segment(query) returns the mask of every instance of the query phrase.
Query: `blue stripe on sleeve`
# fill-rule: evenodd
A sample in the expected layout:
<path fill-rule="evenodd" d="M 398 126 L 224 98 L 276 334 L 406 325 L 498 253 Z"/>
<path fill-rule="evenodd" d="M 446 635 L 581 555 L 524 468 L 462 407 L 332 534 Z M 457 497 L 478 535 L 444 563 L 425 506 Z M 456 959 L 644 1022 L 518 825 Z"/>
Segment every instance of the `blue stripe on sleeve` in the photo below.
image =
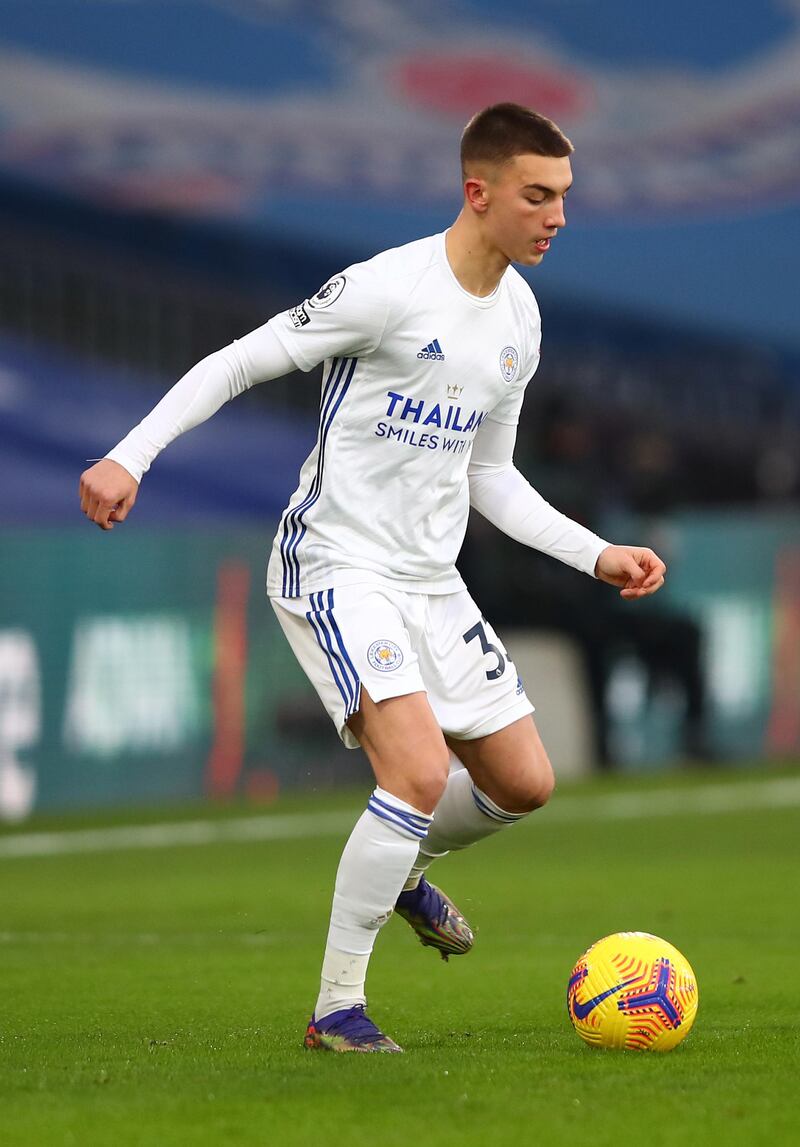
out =
<path fill-rule="evenodd" d="M 342 359 L 333 383 L 329 388 L 324 402 L 318 444 L 318 455 L 316 472 L 309 492 L 303 501 L 287 515 L 281 547 L 284 564 L 284 596 L 293 597 L 300 596 L 300 563 L 298 551 L 306 531 L 304 516 L 320 497 L 325 459 L 325 452 L 329 432 L 338 411 L 351 383 L 358 359 Z M 289 517 L 292 521 L 291 535 L 286 542 Z"/>
<path fill-rule="evenodd" d="M 293 572 L 288 559 L 288 547 L 296 532 L 295 516 L 302 510 L 313 494 L 314 486 L 320 467 L 320 460 L 318 456 L 317 470 L 309 491 L 297 506 L 288 508 L 284 515 L 281 544 L 280 548 L 283 565 L 283 576 L 282 595 L 286 597 L 297 596 L 292 592 L 293 582 Z M 330 368 L 322 390 L 320 409 L 320 420 L 317 441 L 317 449 L 320 449 L 321 437 L 335 389 L 344 366 L 337 357 L 331 361 Z M 335 373 L 341 364 L 335 384 L 331 385 Z"/>

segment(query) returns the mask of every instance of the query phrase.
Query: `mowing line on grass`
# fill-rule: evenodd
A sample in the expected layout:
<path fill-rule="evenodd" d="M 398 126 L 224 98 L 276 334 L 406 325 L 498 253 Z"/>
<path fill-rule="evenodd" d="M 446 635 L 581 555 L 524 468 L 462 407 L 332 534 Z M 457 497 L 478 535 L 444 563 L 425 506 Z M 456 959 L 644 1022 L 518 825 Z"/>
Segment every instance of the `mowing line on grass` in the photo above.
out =
<path fill-rule="evenodd" d="M 267 841 L 339 834 L 352 826 L 355 817 L 353 811 L 339 811 L 331 813 L 295 814 L 249 817 L 227 821 L 202 820 L 148 825 L 120 826 L 98 829 L 24 833 L 0 839 L 0 858 L 44 856 L 86 852 L 101 852 L 128 849 L 147 849 L 227 842 Z"/>
<path fill-rule="evenodd" d="M 238 944 L 250 947 L 263 947 L 276 946 L 299 941 L 299 937 L 295 934 L 284 932 L 224 932 L 220 929 L 214 932 L 173 932 L 165 933 L 145 932 L 111 932 L 105 931 L 87 932 L 41 931 L 0 931 L 0 946 L 41 944 L 45 945 L 56 944 L 101 947 L 153 947 L 163 944 L 207 948 L 212 945 L 223 943 L 227 945 Z"/>
<path fill-rule="evenodd" d="M 147 849 L 229 842 L 270 841 L 341 834 L 351 828 L 360 811 L 355 809 L 326 813 L 255 816 L 226 821 L 202 820 L 152 825 L 120 826 L 102 829 L 20 833 L 0 839 L 0 858 L 36 857 L 130 849 Z M 608 821 L 675 815 L 711 815 L 753 809 L 767 810 L 797 807 L 800 803 L 800 777 L 762 781 L 655 790 L 645 793 L 625 793 L 557 799 L 537 816 L 537 823 L 555 822 Z"/>

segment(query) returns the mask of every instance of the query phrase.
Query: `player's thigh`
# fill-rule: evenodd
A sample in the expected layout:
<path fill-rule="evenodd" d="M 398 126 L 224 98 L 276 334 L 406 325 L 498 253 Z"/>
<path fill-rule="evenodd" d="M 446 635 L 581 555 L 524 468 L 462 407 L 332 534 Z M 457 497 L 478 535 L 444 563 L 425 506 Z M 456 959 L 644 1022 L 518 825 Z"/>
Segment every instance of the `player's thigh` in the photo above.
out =
<path fill-rule="evenodd" d="M 449 767 L 449 754 L 444 737 L 432 711 L 426 694 L 422 692 L 386 698 L 376 702 L 362 684 L 359 710 L 348 720 L 348 727 L 364 750 L 371 764 L 379 786 L 425 813 L 433 811 L 446 785 Z"/>
<path fill-rule="evenodd" d="M 425 603 L 422 595 L 406 594 L 367 584 L 320 591 L 299 599 L 273 599 L 273 607 L 291 647 L 320 697 L 344 744 L 351 748 L 361 746 L 367 754 L 379 785 L 424 812 L 432 811 L 446 783 L 449 755 L 439 726 L 428 703 L 414 645 L 424 623 Z"/>
<path fill-rule="evenodd" d="M 358 748 L 358 742 L 348 726 L 349 719 L 359 710 L 362 686 L 374 701 L 425 691 L 413 640 L 419 624 L 414 616 L 415 600 L 406 594 L 395 594 L 371 583 L 320 590 L 299 598 L 272 598 L 272 604 L 279 622 L 298 660 L 321 699 L 343 742 L 349 748 Z"/>
<path fill-rule="evenodd" d="M 424 631 L 418 647 L 420 668 L 437 721 L 447 736 L 466 741 L 482 739 L 530 714 L 533 708 L 513 663 L 501 640 L 465 589 L 455 593 L 429 597 Z"/>
<path fill-rule="evenodd" d="M 447 736 L 447 743 L 466 767 L 477 787 L 501 808 L 509 812 L 526 812 L 542 806 L 547 802 L 554 786 L 553 770 L 532 716 L 526 715 L 506 726 L 483 737 L 467 740 Z"/>

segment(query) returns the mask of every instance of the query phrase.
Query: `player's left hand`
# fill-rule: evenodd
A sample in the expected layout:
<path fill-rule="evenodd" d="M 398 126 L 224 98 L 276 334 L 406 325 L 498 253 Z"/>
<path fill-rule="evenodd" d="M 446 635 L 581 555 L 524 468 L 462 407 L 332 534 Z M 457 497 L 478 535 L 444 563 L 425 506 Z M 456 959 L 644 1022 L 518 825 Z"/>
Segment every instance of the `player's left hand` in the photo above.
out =
<path fill-rule="evenodd" d="M 620 596 L 628 600 L 632 600 L 653 594 L 663 586 L 666 573 L 666 565 L 651 549 L 636 547 L 611 545 L 601 552 L 595 567 L 595 573 L 598 579 L 620 588 Z"/>

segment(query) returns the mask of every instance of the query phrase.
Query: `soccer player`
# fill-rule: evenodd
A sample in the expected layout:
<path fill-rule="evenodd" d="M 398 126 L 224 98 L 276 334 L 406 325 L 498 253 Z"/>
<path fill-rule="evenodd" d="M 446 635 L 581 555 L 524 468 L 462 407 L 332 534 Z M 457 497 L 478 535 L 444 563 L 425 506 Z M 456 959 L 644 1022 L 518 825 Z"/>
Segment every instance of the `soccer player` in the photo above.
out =
<path fill-rule="evenodd" d="M 612 585 L 629 601 L 654 593 L 664 583 L 665 565 L 650 549 L 609 544 L 547 504 L 512 464 L 516 429 L 525 389 L 539 362 L 540 318 L 533 294 L 511 263 L 537 267 L 565 223 L 564 200 L 571 183 L 570 142 L 551 121 L 526 108 L 508 102 L 484 109 L 469 122 L 462 137 L 463 208 L 449 230 L 376 255 L 335 275 L 316 294 L 193 367 L 131 433 L 80 479 L 81 508 L 103 530 L 127 519 L 146 469 L 168 443 L 255 383 L 325 363 L 318 436 L 275 537 L 266 586 L 280 624 L 347 747 L 362 746 L 375 773 L 376 787 L 345 845 L 337 873 L 319 994 L 305 1038 L 306 1047 L 337 1051 L 400 1052 L 366 1013 L 365 979 L 377 932 L 394 910 L 442 957 L 468 952 L 474 935 L 457 907 L 424 875 L 433 860 L 505 829 L 545 803 L 553 787 L 553 771 L 532 718 L 533 707 L 499 638 L 473 602 L 454 564 L 463 540 L 470 505 L 510 536 Z M 451 750 L 465 768 L 450 770 Z"/>

